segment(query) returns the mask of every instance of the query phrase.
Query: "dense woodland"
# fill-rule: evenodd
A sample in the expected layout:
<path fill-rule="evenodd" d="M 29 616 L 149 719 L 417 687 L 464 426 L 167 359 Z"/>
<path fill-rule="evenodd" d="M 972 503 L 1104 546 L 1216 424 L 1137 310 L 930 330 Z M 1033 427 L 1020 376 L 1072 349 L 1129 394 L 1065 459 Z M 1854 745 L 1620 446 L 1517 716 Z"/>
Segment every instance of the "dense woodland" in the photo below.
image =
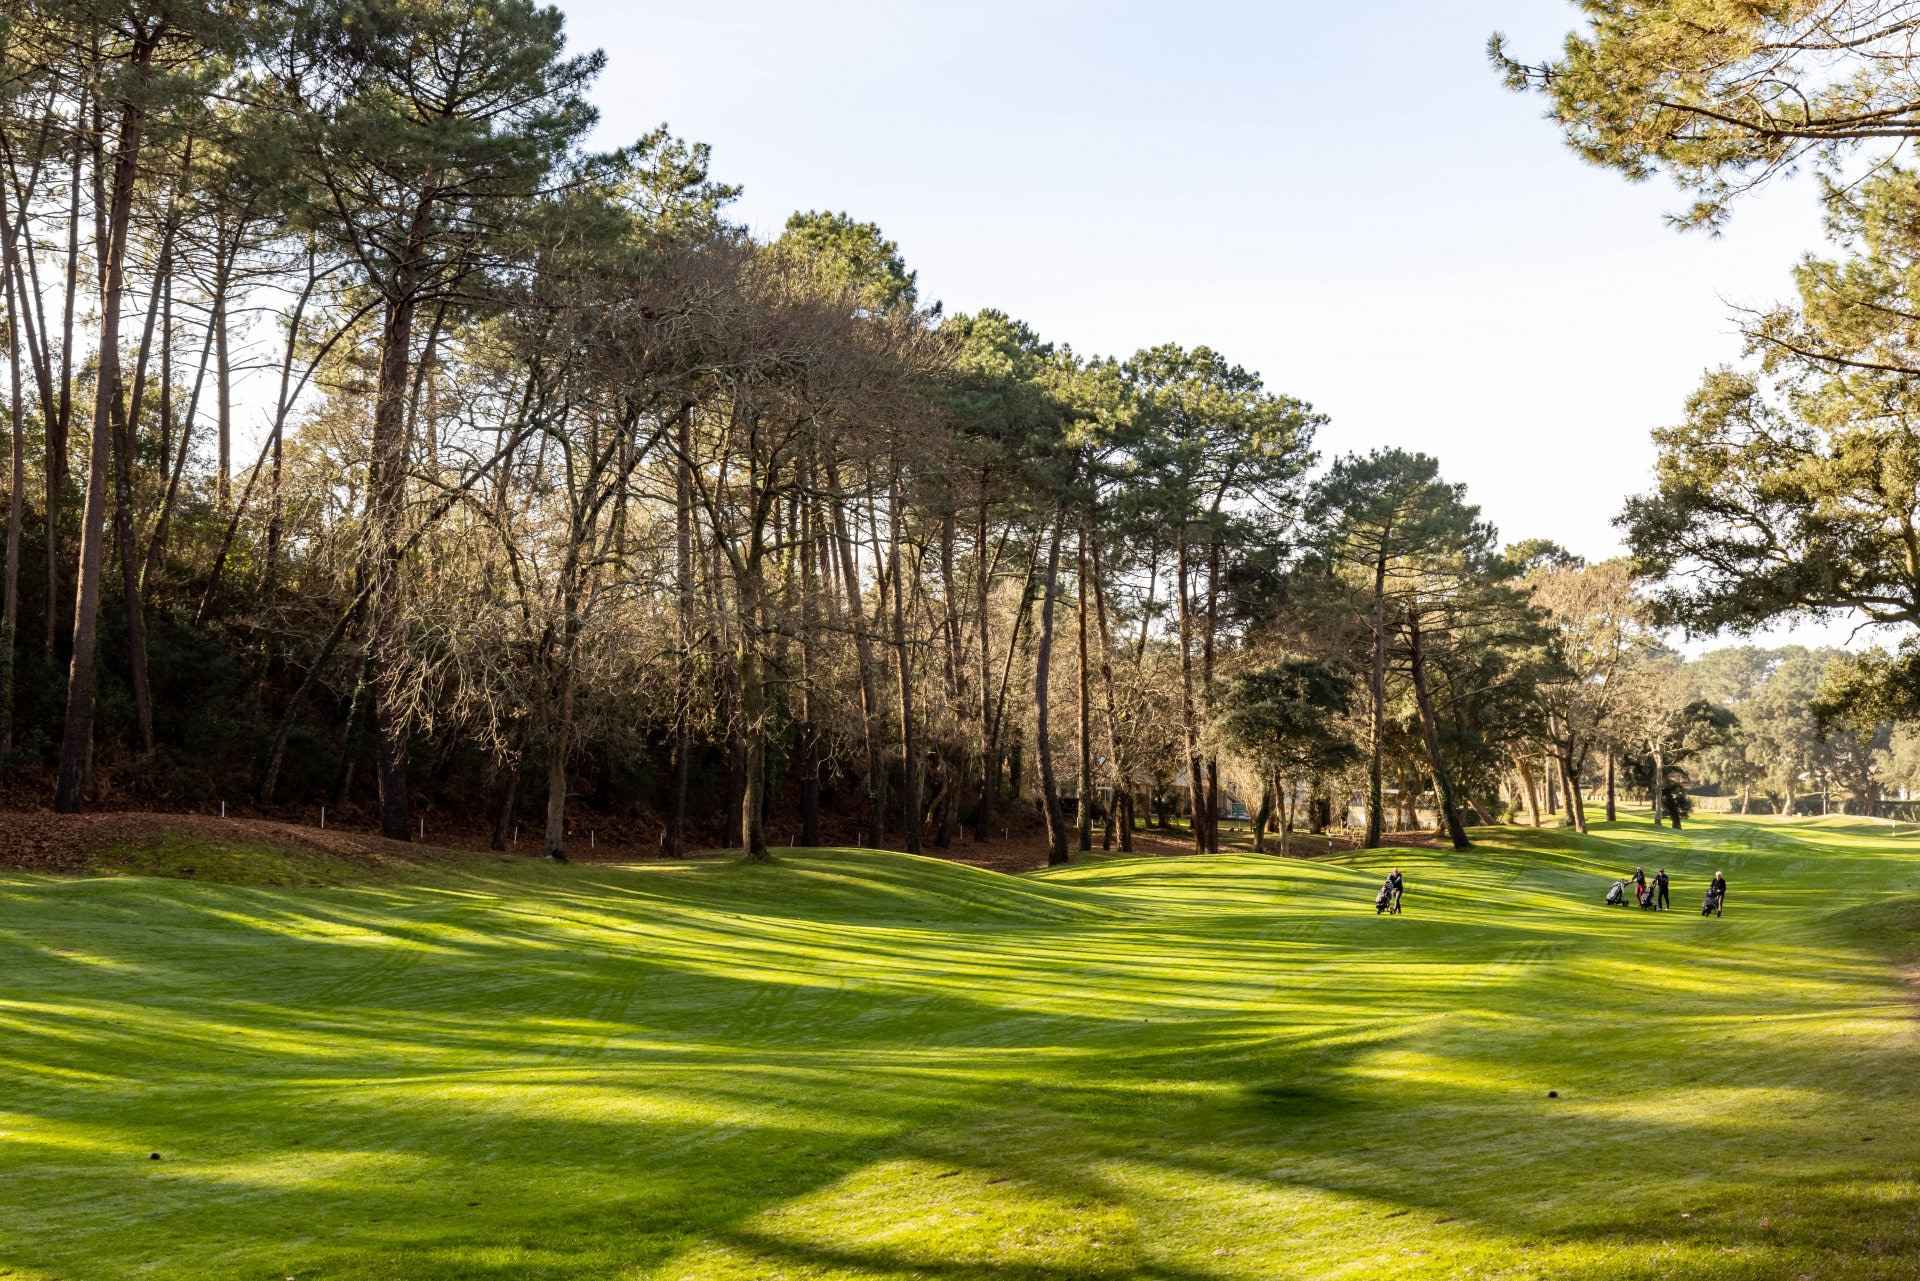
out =
<path fill-rule="evenodd" d="M 1806 260 L 1797 301 L 1749 318 L 1751 366 L 1714 371 L 1661 444 L 1656 484 L 1623 518 L 1635 557 L 1591 563 L 1545 541 L 1504 542 L 1435 459 L 1403 451 L 1341 452 L 1299 369 L 1286 390 L 1198 341 L 1091 357 L 1000 312 L 946 315 L 880 228 L 843 213 L 800 212 L 769 242 L 736 225 L 707 148 L 663 128 L 609 153 L 588 150 L 600 58 L 568 51 L 558 13 L 516 0 L 312 0 L 272 7 L 204 0 L 15 0 L 0 18 L 0 178 L 9 444 L 0 747 L 17 788 L 64 810 L 132 803 L 363 816 L 393 838 L 484 822 L 498 846 L 523 822 L 560 858 L 586 813 L 658 838 L 661 851 L 857 842 L 921 849 L 1041 826 L 1053 861 L 1181 819 L 1204 850 L 1235 802 L 1266 832 L 1340 825 L 1356 800 L 1369 846 L 1430 812 L 1460 848 L 1472 823 L 1572 821 L 1630 791 L 1677 825 L 1701 787 L 1780 808 L 1873 804 L 1920 781 L 1912 657 L 1743 648 L 1682 659 L 1673 629 L 1752 628 L 1792 612 L 1856 609 L 1909 630 L 1920 618 L 1913 385 L 1920 191 L 1897 164 L 1827 190 L 1836 256 Z M 1662 164 L 1656 131 L 1577 87 L 1619 32 L 1607 27 L 1556 65 L 1495 60 L 1516 87 L 1547 92 L 1578 146 L 1629 169 Z M 1755 161 L 1675 127 L 1676 165 L 1712 189 L 1696 216 L 1710 223 L 1738 193 L 1715 166 L 1787 165 L 1774 142 Z"/>

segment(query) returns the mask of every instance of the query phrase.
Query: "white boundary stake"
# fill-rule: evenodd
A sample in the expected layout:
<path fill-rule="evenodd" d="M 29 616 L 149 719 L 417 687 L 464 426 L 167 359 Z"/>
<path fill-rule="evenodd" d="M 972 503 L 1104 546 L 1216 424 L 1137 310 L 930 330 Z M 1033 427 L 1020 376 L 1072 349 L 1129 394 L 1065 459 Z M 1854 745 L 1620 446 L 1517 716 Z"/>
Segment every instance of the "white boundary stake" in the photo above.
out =
<path fill-rule="evenodd" d="M 325 830 L 326 822 L 326 809 L 324 805 L 320 807 L 319 816 L 319 825 L 321 830 Z"/>
<path fill-rule="evenodd" d="M 225 820 L 226 817 L 226 803 L 223 799 L 220 803 L 220 817 Z"/>

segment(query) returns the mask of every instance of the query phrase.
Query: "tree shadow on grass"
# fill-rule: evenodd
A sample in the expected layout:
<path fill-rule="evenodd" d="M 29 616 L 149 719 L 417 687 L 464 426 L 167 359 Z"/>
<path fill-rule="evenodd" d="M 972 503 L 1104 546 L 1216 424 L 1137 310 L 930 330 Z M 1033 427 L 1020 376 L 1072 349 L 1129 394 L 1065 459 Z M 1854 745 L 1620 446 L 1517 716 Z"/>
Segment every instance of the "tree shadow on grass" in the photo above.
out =
<path fill-rule="evenodd" d="M 42 934 L 36 920 L 0 917 L 0 943 L 24 959 L 0 998 L 8 1137 L 0 1153 L 0 1261 L 63 1275 L 256 1276 L 570 1278 L 672 1271 L 714 1244 L 746 1257 L 741 1276 L 808 1268 L 851 1276 L 1226 1277 L 1237 1264 L 1196 1262 L 1165 1204 L 1125 1176 L 1153 1169 L 1249 1193 L 1286 1189 L 1429 1222 L 1438 1239 L 1460 1226 L 1548 1250 L 1559 1276 L 1606 1277 L 1583 1249 L 1636 1269 L 1657 1245 L 1711 1276 L 1803 1255 L 1775 1252 L 1704 1261 L 1700 1251 L 1755 1250 L 1732 1226 L 1646 1241 L 1650 1210 L 1610 1180 L 1629 1170 L 1663 1195 L 1706 1177 L 1743 1213 L 1784 1182 L 1837 1225 L 1803 1257 L 1826 1260 L 1908 1238 L 1871 1227 L 1846 1178 L 1888 1179 L 1915 1154 L 1887 1136 L 1846 1162 L 1829 1118 L 1903 1119 L 1912 1090 L 1863 1085 L 1911 1078 L 1901 1056 L 1848 1045 L 1822 1023 L 1885 1000 L 1886 974 L 1856 943 L 1889 932 L 1885 922 L 1814 918 L 1788 888 L 1757 906 L 1735 955 L 1564 906 L 1546 930 L 1534 891 L 1499 905 L 1464 887 L 1433 899 L 1473 907 L 1450 918 L 1383 922 L 1335 900 L 1359 872 L 1301 878 L 1299 895 L 1272 894 L 1280 864 L 1186 862 L 1154 892 L 1174 903 L 1163 915 L 952 911 L 941 929 L 891 908 L 861 917 L 836 884 L 826 913 L 723 911 L 725 877 L 586 874 L 526 886 L 287 895 L 121 884 Z M 846 1181 L 905 1160 L 975 1173 L 983 1186 L 1042 1199 L 1041 1226 L 1089 1207 L 1133 1223 L 1125 1261 L 943 1255 L 935 1240 L 826 1239 L 780 1216 L 794 1206 L 835 1221 Z M 1648 1088 L 1650 1075 L 1728 1100 L 1744 1089 L 1785 1091 L 1794 1112 L 1595 1117 L 1587 1100 Z M 1633 1017 L 1595 1008 L 1596 987 L 1630 965 L 1687 976 L 1646 1017 L 1689 1034 L 1685 1054 L 1638 1055 Z M 1812 1024 L 1791 1043 L 1752 1033 L 1724 993 L 1765 993 L 1764 1018 Z M 1526 861 L 1508 853 L 1456 872 L 1462 886 L 1498 884 Z M 1802 992 L 1790 981 L 1816 941 L 1826 987 Z M 878 1204 L 898 1213 L 939 1194 L 916 1186 Z M 1563 1185 L 1555 1200 L 1517 1194 L 1520 1180 Z M 1599 939 L 1610 946 L 1590 972 L 1577 949 Z M 1285 1232 L 1285 1209 L 1245 1232 Z M 169 1241 L 195 1242 L 192 1261 L 169 1258 Z M 1804 1175 L 1814 1159 L 1833 1163 L 1833 1179 Z M 752 893 L 779 899 L 779 870 Z"/>
<path fill-rule="evenodd" d="M 435 971 L 391 965 L 392 956 L 268 919 L 254 926 L 224 905 L 207 909 L 204 929 L 255 939 L 275 963 L 271 975 L 218 974 L 223 948 L 193 954 L 136 1007 L 125 994 L 88 996 L 55 959 L 42 956 L 44 1000 L 19 1008 L 10 1052 L 56 1071 L 11 1095 L 10 1111 L 42 1126 L 14 1142 L 15 1187 L 28 1189 L 113 1188 L 103 1198 L 67 1196 L 62 1210 L 9 1224 L 7 1262 L 70 1270 L 92 1239 L 122 1238 L 126 1267 L 168 1265 L 146 1245 L 213 1232 L 248 1266 L 406 1256 L 428 1277 L 444 1255 L 448 1275 L 486 1275 L 471 1254 L 504 1251 L 519 1276 L 592 1275 L 578 1256 L 528 1261 L 523 1239 L 626 1236 L 611 1225 L 629 1218 L 673 1224 L 672 1232 L 637 1236 L 617 1249 L 621 1267 L 649 1267 L 691 1232 L 704 1234 L 843 1177 L 888 1149 L 891 1136 L 999 1114 L 1009 1097 L 1040 1086 L 1049 1112 L 1083 1118 L 1135 1102 L 1124 1089 L 1057 1089 L 1057 1072 L 1095 1061 L 1116 1070 L 1110 1028 L 1128 1033 L 1139 1072 L 1150 1073 L 1250 1035 L 1217 979 L 1165 984 L 1149 999 L 1181 1017 L 1178 1029 L 1151 1033 L 1117 1014 L 1022 1010 L 949 990 L 926 994 L 909 1015 L 893 948 L 874 949 L 864 987 L 726 976 L 730 949 L 760 960 L 765 943 L 731 927 L 701 934 L 695 956 L 618 953 L 527 962 L 524 941 L 510 930 L 448 942 L 395 926 L 388 951 L 432 943 Z M 474 1224 L 459 1210 L 460 1185 L 482 1180 L 489 1205 L 501 1199 L 496 1161 L 529 1189 L 554 1189 L 555 1210 Z M 331 1244 L 280 1252 L 259 1243 L 297 1239 L 309 1222 L 334 1224 Z M 261 991 L 291 987 L 321 992 L 318 1004 L 262 1001 Z M 171 904 L 162 931 L 185 931 L 194 909 Z M 132 938 L 100 942 L 131 964 L 142 945 Z M 84 1064 L 104 1070 L 104 1081 L 59 1076 Z M 633 1170 L 651 1170 L 652 1192 L 633 1191 Z M 146 1147 L 166 1154 L 151 1170 L 138 1162 Z M 368 1004 L 373 994 L 418 1005 Z M 334 1000 L 355 984 L 360 1000 Z"/>

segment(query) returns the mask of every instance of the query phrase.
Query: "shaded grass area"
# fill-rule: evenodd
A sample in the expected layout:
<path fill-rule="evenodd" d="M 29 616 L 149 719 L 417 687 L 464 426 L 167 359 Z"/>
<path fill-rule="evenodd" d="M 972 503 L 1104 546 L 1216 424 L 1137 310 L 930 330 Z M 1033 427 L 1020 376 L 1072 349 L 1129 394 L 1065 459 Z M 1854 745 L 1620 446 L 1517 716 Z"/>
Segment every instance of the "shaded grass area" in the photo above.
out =
<path fill-rule="evenodd" d="M 790 852 L 771 868 L 719 862 L 573 867 L 482 860 L 373 875 L 312 857 L 164 844 L 122 853 L 118 878 L 0 880 L 0 1274 L 40 1281 L 104 1278 L 1120 1278 L 1518 1277 L 1920 1277 L 1920 1038 L 1904 970 L 1920 960 L 1920 850 L 1867 823 L 1715 820 L 1672 834 L 1632 821 L 1573 835 L 1489 829 L 1474 852 L 1386 851 L 1316 863 L 1245 855 L 1097 860 L 1033 878 L 867 850 Z M 1660 916 L 1600 905 L 1606 883 L 1638 862 L 1671 870 L 1679 911 Z M 1406 916 L 1375 918 L 1371 891 L 1395 863 L 1409 878 Z M 1733 882 L 1724 920 L 1693 911 L 1714 867 Z"/>
<path fill-rule="evenodd" d="M 338 885 L 383 878 L 382 874 L 391 870 L 351 864 L 322 852 L 168 833 L 143 841 L 120 842 L 94 855 L 88 861 L 91 873 L 108 876 L 137 876 L 200 879 L 219 884 L 281 887 Z"/>

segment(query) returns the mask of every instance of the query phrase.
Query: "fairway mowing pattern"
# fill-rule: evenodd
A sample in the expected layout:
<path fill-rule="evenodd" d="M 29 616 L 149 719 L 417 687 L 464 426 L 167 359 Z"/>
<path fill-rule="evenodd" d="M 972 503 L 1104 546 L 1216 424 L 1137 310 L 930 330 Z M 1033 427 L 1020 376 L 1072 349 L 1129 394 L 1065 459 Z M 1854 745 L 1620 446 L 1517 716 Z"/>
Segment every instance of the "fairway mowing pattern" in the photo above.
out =
<path fill-rule="evenodd" d="M 1575 835 L 1482 828 L 1473 851 L 1383 850 L 1315 863 L 1249 855 L 1092 861 L 1029 878 L 870 850 L 787 851 L 771 867 L 719 862 L 571 867 L 477 859 L 359 884 L 224 885 L 149 877 L 0 877 L 0 1276 L 10 1281 L 177 1278 L 199 1281 L 556 1281 L 592 1278 L 971 1278 L 1226 1281 L 1231 1278 L 1920 1278 L 1920 1024 L 1908 972 L 1920 959 L 1920 844 L 1864 820 L 1705 820 L 1657 831 L 1640 818 Z M 1638 863 L 1674 873 L 1675 912 L 1603 907 L 1606 885 Z M 1406 915 L 1375 917 L 1372 892 L 1390 865 L 1407 871 Z M 1698 898 L 1716 866 L 1732 881 L 1725 919 L 1702 920 Z"/>

